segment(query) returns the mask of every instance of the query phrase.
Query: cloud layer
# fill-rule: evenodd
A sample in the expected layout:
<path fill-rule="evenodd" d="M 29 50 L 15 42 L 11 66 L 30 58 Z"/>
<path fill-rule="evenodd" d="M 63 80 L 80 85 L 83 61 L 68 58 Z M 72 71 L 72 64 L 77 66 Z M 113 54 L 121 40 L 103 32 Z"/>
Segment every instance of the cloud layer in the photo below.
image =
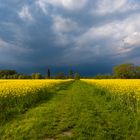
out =
<path fill-rule="evenodd" d="M 110 71 L 112 66 L 120 63 L 129 62 L 140 64 L 138 51 L 140 51 L 140 25 L 139 27 L 140 19 L 140 2 L 137 0 L 119 0 L 115 1 L 109 0 L 94 0 L 96 1 L 85 0 L 30 0 L 26 2 L 22 2 L 19 0 L 7 1 L 9 0 L 0 0 L 0 62 L 1 68 L 7 68 L 11 67 L 21 69 L 24 67 L 24 70 L 42 68 L 47 66 L 56 67 L 68 67 L 83 68 L 87 74 L 88 69 L 93 69 L 93 71 L 103 72 L 100 68 L 104 67 L 104 72 Z"/>

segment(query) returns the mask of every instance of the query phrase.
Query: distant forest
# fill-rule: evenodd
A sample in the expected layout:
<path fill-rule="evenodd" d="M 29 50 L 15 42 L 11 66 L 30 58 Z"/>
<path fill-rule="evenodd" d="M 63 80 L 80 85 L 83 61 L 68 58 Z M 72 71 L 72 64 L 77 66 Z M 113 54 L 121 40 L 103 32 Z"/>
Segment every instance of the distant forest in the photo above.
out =
<path fill-rule="evenodd" d="M 18 73 L 16 70 L 0 70 L 0 79 L 75 79 L 86 78 L 103 79 L 134 79 L 140 79 L 140 66 L 135 66 L 135 65 L 131 63 L 127 63 L 125 64 L 121 64 L 114 67 L 112 71 L 114 72 L 111 74 L 98 74 L 94 76 L 89 77 L 79 76 L 81 75 L 77 72 L 72 71 L 74 70 L 69 70 L 68 74 L 63 73 L 65 72 L 60 72 L 54 76 L 55 75 L 51 75 L 51 70 L 50 68 L 46 69 L 46 75 L 44 76 L 41 75 L 41 73 L 34 73 L 30 75 Z"/>

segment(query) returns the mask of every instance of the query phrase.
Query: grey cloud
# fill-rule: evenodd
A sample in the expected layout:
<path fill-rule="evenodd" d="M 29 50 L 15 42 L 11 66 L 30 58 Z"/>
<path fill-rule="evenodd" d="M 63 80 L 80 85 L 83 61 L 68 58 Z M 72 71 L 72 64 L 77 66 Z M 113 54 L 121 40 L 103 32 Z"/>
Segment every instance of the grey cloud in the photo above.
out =
<path fill-rule="evenodd" d="M 0 0 L 0 10 L 2 11 L 0 14 L 0 39 L 6 42 L 7 50 L 1 42 L 0 47 L 0 64 L 3 65 L 4 63 L 8 65 L 14 66 L 18 68 L 24 66 L 30 69 L 33 68 L 40 68 L 50 64 L 53 67 L 67 67 L 71 65 L 75 66 L 78 70 L 78 67 L 83 68 L 87 66 L 87 68 L 93 65 L 100 71 L 101 65 L 105 67 L 105 73 L 109 69 L 114 65 L 121 62 L 128 60 L 134 61 L 138 57 L 137 52 L 139 49 L 140 42 L 138 40 L 140 32 L 139 23 L 140 23 L 139 6 L 139 2 L 135 0 L 131 4 L 126 0 L 121 0 L 114 2 L 110 0 L 103 0 L 104 5 L 99 4 L 99 0 L 92 1 L 88 0 L 79 0 L 77 3 L 73 0 L 69 0 L 65 2 L 56 0 L 40 0 L 32 1 L 34 0 L 26 1 L 15 0 L 11 1 L 5 0 Z M 6 56 L 10 58 L 4 60 Z M 101 7 L 106 8 L 101 10 Z M 9 60 L 12 60 L 11 65 Z M 11 48 L 14 46 L 15 50 Z"/>

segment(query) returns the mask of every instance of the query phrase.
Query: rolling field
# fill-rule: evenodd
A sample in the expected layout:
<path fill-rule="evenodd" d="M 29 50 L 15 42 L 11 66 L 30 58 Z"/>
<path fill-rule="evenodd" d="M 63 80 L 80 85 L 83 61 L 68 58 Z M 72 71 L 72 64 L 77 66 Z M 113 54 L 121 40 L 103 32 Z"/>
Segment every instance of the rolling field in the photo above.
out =
<path fill-rule="evenodd" d="M 81 80 L 14 80 L 0 80 L 0 140 L 140 140 L 140 103 L 139 99 L 140 91 L 140 80 L 93 80 L 83 79 Z"/>

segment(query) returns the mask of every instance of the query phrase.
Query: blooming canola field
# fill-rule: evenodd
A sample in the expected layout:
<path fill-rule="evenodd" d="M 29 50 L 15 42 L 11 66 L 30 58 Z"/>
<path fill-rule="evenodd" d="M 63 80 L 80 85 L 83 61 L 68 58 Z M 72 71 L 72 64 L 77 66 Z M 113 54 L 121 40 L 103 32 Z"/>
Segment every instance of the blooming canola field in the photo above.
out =
<path fill-rule="evenodd" d="M 140 80 L 130 80 L 112 79 L 108 80 L 83 79 L 79 80 L 0 80 L 0 132 L 1 140 L 5 140 L 34 139 L 73 139 L 78 140 L 82 139 L 91 140 L 91 139 L 108 140 L 118 139 L 125 140 L 140 140 L 140 134 L 139 132 L 140 128 L 140 102 L 139 98 Z"/>
<path fill-rule="evenodd" d="M 100 80 L 90 79 L 83 79 L 81 80 L 90 84 L 96 85 L 97 87 L 102 88 L 112 93 L 113 94 L 122 95 L 126 94 L 124 95 L 131 95 L 129 94 L 133 95 L 139 99 L 140 97 L 140 80 L 138 79 L 129 79 L 131 80 L 125 79 L 106 79 L 108 80 L 104 79 Z"/>
<path fill-rule="evenodd" d="M 0 80 L 0 120 L 7 119 L 10 113 L 11 114 L 13 111 L 13 114 L 24 111 L 25 110 L 30 107 L 43 100 L 47 100 L 51 95 L 52 97 L 51 89 L 53 89 L 59 84 L 68 82 L 71 80 Z"/>
<path fill-rule="evenodd" d="M 10 96 L 11 97 L 15 97 L 26 96 L 26 94 L 31 93 L 29 94 L 34 94 L 38 92 L 44 88 L 46 88 L 51 87 L 57 84 L 69 81 L 70 80 L 0 80 L 0 97 L 6 98 Z"/>

